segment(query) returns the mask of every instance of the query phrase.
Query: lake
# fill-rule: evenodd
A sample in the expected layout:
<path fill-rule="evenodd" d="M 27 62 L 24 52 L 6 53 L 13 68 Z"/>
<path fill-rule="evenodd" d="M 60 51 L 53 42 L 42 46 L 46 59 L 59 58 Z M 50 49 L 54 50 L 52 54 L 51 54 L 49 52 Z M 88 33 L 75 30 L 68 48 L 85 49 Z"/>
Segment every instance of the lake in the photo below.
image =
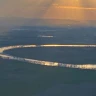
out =
<path fill-rule="evenodd" d="M 3 96 L 7 96 L 5 95 L 12 96 L 96 96 L 96 91 L 95 93 L 96 85 L 96 67 L 96 46 L 95 48 L 96 40 L 96 28 L 94 27 L 63 27 L 57 27 L 35 26 L 21 26 L 19 27 L 11 28 L 10 30 L 2 32 L 1 30 L 0 35 L 0 48 L 3 48 L 5 52 L 1 52 L 0 54 L 4 54 L 3 59 L 1 55 L 0 58 L 0 95 Z M 9 45 L 10 46 L 13 47 L 9 50 L 4 49 L 6 46 L 7 49 Z M 60 66 L 61 62 L 65 66 Z M 56 66 L 52 66 L 53 63 Z M 83 66 L 81 65 L 86 65 L 87 63 L 87 66 Z M 33 45 L 36 45 L 35 48 Z M 72 45 L 71 47 L 68 45 Z M 92 45 L 91 47 L 88 45 Z M 38 63 L 37 61 L 33 60 L 38 60 Z M 31 44 L 32 46 L 30 47 Z M 77 46 L 72 46 L 75 45 Z M 83 47 L 81 46 L 84 45 Z M 16 47 L 19 46 L 21 47 Z M 79 65 L 81 66 L 76 66 Z"/>

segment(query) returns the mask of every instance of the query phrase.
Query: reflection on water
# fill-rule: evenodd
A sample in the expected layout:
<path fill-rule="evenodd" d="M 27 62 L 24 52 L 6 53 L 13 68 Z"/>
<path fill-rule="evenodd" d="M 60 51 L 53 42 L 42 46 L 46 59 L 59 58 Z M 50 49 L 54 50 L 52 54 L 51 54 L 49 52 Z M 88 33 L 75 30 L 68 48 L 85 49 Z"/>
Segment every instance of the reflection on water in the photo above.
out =
<path fill-rule="evenodd" d="M 48 66 L 56 66 L 63 67 L 72 68 L 87 69 L 91 69 L 96 70 L 96 65 L 90 64 L 84 64 L 82 65 L 78 64 L 80 65 L 76 64 L 78 65 L 74 64 L 69 64 L 56 62 L 44 61 L 32 59 L 24 58 L 17 57 L 5 54 L 4 51 L 16 48 L 23 48 L 30 47 L 28 48 L 33 47 L 96 47 L 96 45 L 63 45 L 55 44 L 51 45 L 45 44 L 47 45 L 19 45 L 15 46 L 1 47 L 0 50 L 0 57 L 4 59 L 16 60 L 30 63 L 38 64 Z"/>
<path fill-rule="evenodd" d="M 46 38 L 53 38 L 53 36 L 48 36 L 44 35 L 40 35 L 37 37 Z"/>

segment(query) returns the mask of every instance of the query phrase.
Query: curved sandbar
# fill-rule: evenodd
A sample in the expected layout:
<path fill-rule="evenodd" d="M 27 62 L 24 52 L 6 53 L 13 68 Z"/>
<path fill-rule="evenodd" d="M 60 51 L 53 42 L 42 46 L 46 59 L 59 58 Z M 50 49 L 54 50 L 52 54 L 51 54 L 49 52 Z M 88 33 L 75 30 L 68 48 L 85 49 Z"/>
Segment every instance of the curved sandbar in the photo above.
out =
<path fill-rule="evenodd" d="M 96 45 L 67 45 L 53 44 L 46 44 L 44 45 L 19 45 L 13 46 L 1 47 L 0 50 L 0 57 L 4 59 L 16 60 L 25 62 L 37 64 L 49 66 L 56 66 L 63 67 L 72 68 L 87 69 L 96 70 L 96 64 L 92 65 L 94 64 L 70 64 L 55 62 L 45 61 L 32 59 L 24 58 L 17 57 L 9 55 L 4 53 L 4 51 L 17 48 L 26 48 L 41 47 L 75 47 L 79 48 L 88 47 L 93 47 L 91 48 L 96 47 Z"/>

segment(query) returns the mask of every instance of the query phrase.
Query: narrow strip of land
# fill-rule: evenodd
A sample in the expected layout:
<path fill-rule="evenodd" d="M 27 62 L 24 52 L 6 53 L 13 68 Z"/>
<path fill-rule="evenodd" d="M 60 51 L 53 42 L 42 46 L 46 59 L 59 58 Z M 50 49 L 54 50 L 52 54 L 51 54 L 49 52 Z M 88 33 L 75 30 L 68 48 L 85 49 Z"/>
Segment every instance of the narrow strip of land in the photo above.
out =
<path fill-rule="evenodd" d="M 62 63 L 56 62 L 46 61 L 31 59 L 25 58 L 15 57 L 17 56 L 12 56 L 9 54 L 5 54 L 4 51 L 17 48 L 26 48 L 41 47 L 46 47 L 44 48 L 49 47 L 75 47 L 79 48 L 88 47 L 93 47 L 91 48 L 96 47 L 96 45 L 66 45 L 62 44 L 64 45 L 56 44 L 47 44 L 45 45 L 21 45 L 9 46 L 0 48 L 0 57 L 4 59 L 15 60 L 26 62 L 34 64 L 38 64 L 48 66 L 56 66 L 63 67 L 72 68 L 87 69 L 96 70 L 96 64 L 72 64 Z"/>

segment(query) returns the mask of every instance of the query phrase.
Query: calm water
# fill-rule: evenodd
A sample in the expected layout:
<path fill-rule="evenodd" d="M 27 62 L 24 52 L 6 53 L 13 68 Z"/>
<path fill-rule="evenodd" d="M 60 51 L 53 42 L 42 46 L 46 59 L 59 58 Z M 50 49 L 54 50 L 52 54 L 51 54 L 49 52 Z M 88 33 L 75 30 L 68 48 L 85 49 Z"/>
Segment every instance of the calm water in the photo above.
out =
<path fill-rule="evenodd" d="M 12 96 L 65 96 L 75 96 L 79 95 L 90 96 L 96 96 L 95 89 L 96 89 L 95 85 L 96 79 L 96 71 L 94 70 L 88 70 L 76 69 L 68 68 L 54 67 L 50 67 L 32 64 L 30 63 L 13 60 L 4 59 L 0 58 L 0 95 L 3 96 L 7 96 L 5 95 Z M 10 46 L 21 45 L 28 45 L 33 44 L 37 45 L 48 44 L 96 44 L 96 28 L 89 27 L 81 28 L 69 28 L 41 27 L 37 27 L 23 26 L 25 27 L 20 27 L 11 29 L 8 31 L 4 32 L 0 32 L 0 47 Z M 32 59 L 49 61 L 56 62 L 64 63 L 77 64 L 96 64 L 96 48 L 89 48 L 85 47 L 81 48 L 53 47 L 49 48 L 41 48 L 37 47 L 35 48 L 21 48 L 9 50 L 5 51 L 6 54 L 10 54 L 10 55 L 19 57 Z M 90 91 L 89 93 L 87 92 Z M 80 94 L 83 93 L 85 94 Z"/>

